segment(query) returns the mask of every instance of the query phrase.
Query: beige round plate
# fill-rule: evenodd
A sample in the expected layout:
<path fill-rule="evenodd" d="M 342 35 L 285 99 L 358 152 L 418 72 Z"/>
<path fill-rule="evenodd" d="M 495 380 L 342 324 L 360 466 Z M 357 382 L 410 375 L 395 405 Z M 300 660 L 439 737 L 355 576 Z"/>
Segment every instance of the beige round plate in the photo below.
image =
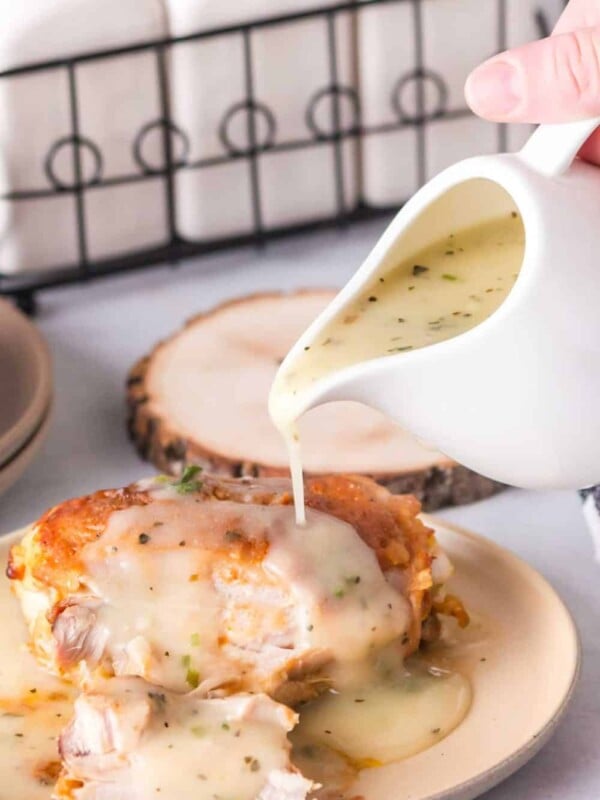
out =
<path fill-rule="evenodd" d="M 38 330 L 25 315 L 8 302 L 0 299 L 0 468 L 20 450 L 38 426 L 49 405 L 52 384 L 50 357 L 44 340 Z"/>
<path fill-rule="evenodd" d="M 431 748 L 402 762 L 363 773 L 355 788 L 367 800 L 470 800 L 502 781 L 531 759 L 549 739 L 567 708 L 578 676 L 580 659 L 579 641 L 572 618 L 553 588 L 533 569 L 508 551 L 478 535 L 429 519 L 456 569 L 450 590 L 460 596 L 474 616 L 484 620 L 488 636 L 485 646 L 485 661 L 478 661 L 471 676 L 474 699 L 466 718 L 453 733 Z"/>
<path fill-rule="evenodd" d="M 459 593 L 488 638 L 473 645 L 478 655 L 471 673 L 474 698 L 469 714 L 453 733 L 426 751 L 397 764 L 364 771 L 353 790 L 369 800 L 470 800 L 504 779 L 530 759 L 550 737 L 569 703 L 579 669 L 579 646 L 575 627 L 565 607 L 550 585 L 535 571 L 507 551 L 481 537 L 434 522 L 441 541 L 457 567 L 452 589 Z M 4 679 L 2 693 L 22 691 L 31 684 L 32 658 L 17 645 L 24 634 L 14 598 L 10 597 L 3 569 L 0 578 L 0 611 L 4 620 L 0 630 L 0 673 Z M 31 780 L 31 756 L 14 746 L 14 718 L 0 715 L 0 771 L 16 776 L 12 785 L 11 800 L 48 800 L 51 789 Z M 43 724 L 40 739 L 51 754 L 58 725 L 55 719 L 47 730 Z M 22 532 L 0 539 L 0 563 L 5 562 L 9 547 Z M 483 651 L 486 660 L 478 659 Z"/>
<path fill-rule="evenodd" d="M 21 445 L 21 446 L 8 462 L 0 465 L 0 495 L 7 491 L 22 475 L 32 462 L 46 438 L 49 430 L 51 417 L 51 409 L 48 408 L 29 437 Z"/>

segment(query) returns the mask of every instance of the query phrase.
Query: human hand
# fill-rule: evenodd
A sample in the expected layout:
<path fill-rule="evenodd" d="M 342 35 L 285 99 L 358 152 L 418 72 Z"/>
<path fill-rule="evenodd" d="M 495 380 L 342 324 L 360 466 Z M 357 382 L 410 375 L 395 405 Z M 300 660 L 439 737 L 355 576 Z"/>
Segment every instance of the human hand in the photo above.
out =
<path fill-rule="evenodd" d="M 466 101 L 475 113 L 487 119 L 500 122 L 554 123 L 573 121 L 600 115 L 600 0 L 570 0 L 551 36 L 495 56 L 476 68 L 467 79 L 465 90 Z M 600 165 L 600 129 L 586 143 L 580 152 L 580 156 Z"/>

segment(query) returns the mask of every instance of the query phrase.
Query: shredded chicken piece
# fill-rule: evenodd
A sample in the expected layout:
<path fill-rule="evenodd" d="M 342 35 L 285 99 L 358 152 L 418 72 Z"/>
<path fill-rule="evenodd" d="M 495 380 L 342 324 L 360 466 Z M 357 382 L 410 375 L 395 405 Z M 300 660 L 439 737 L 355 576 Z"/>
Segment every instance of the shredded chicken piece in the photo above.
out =
<path fill-rule="evenodd" d="M 332 668 L 394 644 L 403 657 L 414 651 L 421 640 L 423 622 L 431 617 L 434 592 L 443 579 L 440 558 L 434 587 L 432 568 L 439 553 L 433 532 L 417 517 L 421 506 L 412 496 L 395 496 L 367 478 L 336 475 L 306 480 L 307 529 L 295 527 L 290 482 L 279 479 L 224 479 L 190 473 L 178 482 L 164 477 L 139 482 L 124 489 L 102 491 L 55 506 L 30 528 L 21 543 L 12 549 L 8 572 L 28 623 L 32 650 L 44 666 L 85 686 L 94 675 L 133 675 L 178 692 L 197 689 L 205 695 L 224 695 L 239 691 L 265 692 L 291 705 L 315 695 L 331 682 Z"/>
<path fill-rule="evenodd" d="M 238 695 L 225 699 L 206 700 L 194 694 L 186 696 L 156 690 L 142 680 L 133 678 L 114 678 L 77 698 L 73 719 L 59 739 L 64 768 L 53 793 L 54 800 L 146 800 L 159 794 L 162 800 L 181 800 L 182 796 L 203 799 L 236 797 L 240 800 L 304 800 L 313 786 L 289 761 L 290 746 L 285 735 L 295 726 L 297 718 L 294 712 L 263 695 Z"/>

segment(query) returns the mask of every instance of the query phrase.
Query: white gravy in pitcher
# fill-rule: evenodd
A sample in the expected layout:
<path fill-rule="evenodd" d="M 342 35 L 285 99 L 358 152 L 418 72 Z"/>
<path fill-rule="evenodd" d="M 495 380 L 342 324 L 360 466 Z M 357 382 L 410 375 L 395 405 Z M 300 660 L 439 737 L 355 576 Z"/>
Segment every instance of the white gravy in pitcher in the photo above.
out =
<path fill-rule="evenodd" d="M 457 336 L 478 325 L 495 312 L 507 297 L 519 273 L 525 246 L 524 226 L 519 215 L 514 211 L 506 215 L 469 228 L 458 230 L 405 258 L 389 271 L 375 275 L 360 295 L 326 326 L 315 340 L 305 345 L 303 352 L 282 367 L 273 384 L 269 404 L 272 419 L 288 443 L 298 524 L 304 522 L 304 507 L 299 437 L 295 425 L 303 407 L 305 394 L 315 382 L 348 366 L 380 357 L 404 354 Z"/>

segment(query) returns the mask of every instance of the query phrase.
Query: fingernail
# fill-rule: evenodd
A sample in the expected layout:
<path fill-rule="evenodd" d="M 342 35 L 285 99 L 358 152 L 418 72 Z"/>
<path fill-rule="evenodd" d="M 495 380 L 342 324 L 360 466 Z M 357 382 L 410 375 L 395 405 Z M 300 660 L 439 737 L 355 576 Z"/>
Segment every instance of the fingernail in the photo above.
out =
<path fill-rule="evenodd" d="M 487 118 L 496 119 L 508 116 L 515 111 L 522 99 L 522 91 L 520 75 L 518 69 L 509 62 L 501 60 L 494 60 L 483 64 L 474 70 L 468 78 L 465 88 L 465 94 L 468 104 L 476 114 Z"/>

